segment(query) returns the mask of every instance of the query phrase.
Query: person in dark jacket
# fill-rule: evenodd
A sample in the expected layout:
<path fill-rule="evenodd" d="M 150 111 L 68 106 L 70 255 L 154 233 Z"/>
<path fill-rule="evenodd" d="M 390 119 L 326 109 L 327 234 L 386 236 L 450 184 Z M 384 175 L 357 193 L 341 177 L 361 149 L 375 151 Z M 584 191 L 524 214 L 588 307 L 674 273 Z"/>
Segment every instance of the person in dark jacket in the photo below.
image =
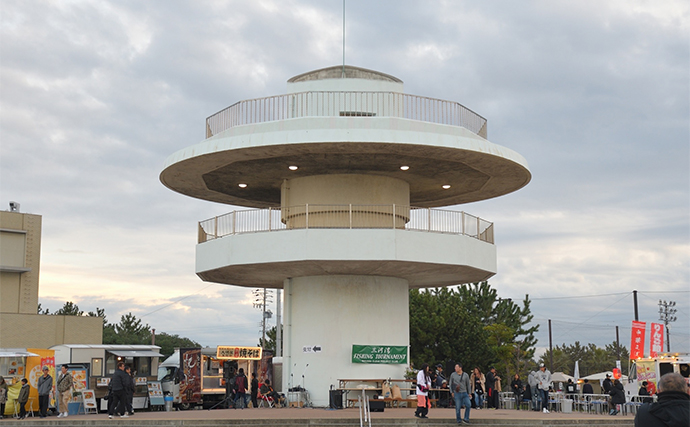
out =
<path fill-rule="evenodd" d="M 650 396 L 649 390 L 647 389 L 648 383 L 647 381 L 643 381 L 641 386 L 638 392 L 638 396 Z M 652 403 L 653 399 L 650 397 L 646 397 L 641 400 L 642 403 Z"/>
<path fill-rule="evenodd" d="M 128 416 L 125 412 L 126 390 L 126 384 L 128 384 L 128 377 L 124 370 L 125 366 L 124 362 L 119 362 L 114 375 L 110 381 L 112 392 L 110 399 L 112 399 L 112 406 L 109 404 L 109 411 L 108 415 L 109 419 L 113 419 L 113 412 L 115 412 L 122 418 L 127 418 Z"/>
<path fill-rule="evenodd" d="M 22 384 L 17 400 L 19 404 L 20 408 L 19 419 L 25 419 L 27 414 L 25 405 L 28 401 L 30 392 L 30 386 L 26 378 L 22 378 L 21 382 Z"/>
<path fill-rule="evenodd" d="M 591 384 L 589 384 L 589 380 L 587 379 L 584 380 L 583 391 L 583 395 L 588 394 L 594 394 L 593 388 Z"/>
<path fill-rule="evenodd" d="M 613 386 L 613 384 L 610 378 L 610 374 L 606 374 L 606 378 L 604 380 L 602 384 L 603 390 L 605 394 L 609 394 Z"/>
<path fill-rule="evenodd" d="M 620 381 L 617 378 L 613 383 L 611 390 L 608 392 L 611 397 L 611 409 L 609 415 L 614 415 L 619 414 L 620 410 L 618 405 L 624 405 L 626 402 L 626 400 L 624 388 Z"/>
<path fill-rule="evenodd" d="M 523 387 L 521 379 L 519 378 L 519 374 L 515 374 L 514 378 L 511 382 L 511 390 L 513 391 L 515 400 L 515 409 L 519 411 L 519 407 L 522 400 L 522 395 Z"/>
<path fill-rule="evenodd" d="M 251 397 L 252 407 L 254 408 L 258 408 L 258 404 L 257 400 L 258 392 L 259 385 L 258 380 L 256 377 L 256 373 L 252 371 L 251 390 Z"/>
<path fill-rule="evenodd" d="M 125 372 L 127 375 L 125 387 L 125 398 L 126 396 L 125 405 L 125 410 L 128 415 L 134 415 L 133 406 L 133 397 L 135 389 L 135 385 L 133 375 L 131 371 L 131 367 L 127 366 L 125 368 Z"/>
<path fill-rule="evenodd" d="M 658 383 L 658 402 L 650 404 L 643 404 L 638 410 L 634 422 L 635 427 L 687 427 L 690 423 L 690 397 L 688 394 L 688 386 L 684 377 L 676 373 L 667 373 L 661 377 Z"/>

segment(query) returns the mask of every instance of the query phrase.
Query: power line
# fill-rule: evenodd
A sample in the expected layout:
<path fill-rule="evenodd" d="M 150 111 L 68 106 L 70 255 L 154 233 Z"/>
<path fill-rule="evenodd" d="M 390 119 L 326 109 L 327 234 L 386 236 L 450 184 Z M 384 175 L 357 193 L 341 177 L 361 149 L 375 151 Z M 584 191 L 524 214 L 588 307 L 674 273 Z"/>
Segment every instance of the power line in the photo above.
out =
<path fill-rule="evenodd" d="M 213 283 L 191 294 L 185 296 L 176 300 L 157 309 L 141 316 L 139 317 L 145 317 L 152 314 L 171 306 L 185 299 L 201 292 L 206 289 L 215 284 L 216 283 Z"/>
<path fill-rule="evenodd" d="M 621 292 L 619 293 L 600 294 L 594 295 L 571 296 L 559 297 L 554 297 L 534 298 L 530 298 L 530 301 L 543 300 L 552 300 L 567 299 L 588 298 L 601 297 L 605 296 L 628 295 L 632 292 Z"/>

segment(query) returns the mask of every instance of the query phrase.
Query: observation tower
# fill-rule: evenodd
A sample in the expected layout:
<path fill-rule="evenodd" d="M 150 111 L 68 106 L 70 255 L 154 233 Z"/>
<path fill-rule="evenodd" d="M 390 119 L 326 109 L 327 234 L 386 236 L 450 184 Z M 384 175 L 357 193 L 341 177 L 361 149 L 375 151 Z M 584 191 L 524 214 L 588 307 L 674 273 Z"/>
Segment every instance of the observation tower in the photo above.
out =
<path fill-rule="evenodd" d="M 159 178 L 166 187 L 188 196 L 246 208 L 200 222 L 196 259 L 196 274 L 205 281 L 248 287 L 280 288 L 284 289 L 283 388 L 304 385 L 316 406 L 328 406 L 328 389 L 342 378 L 403 378 L 407 364 L 353 363 L 353 345 L 409 347 L 409 289 L 453 285 L 487 280 L 497 272 L 493 224 L 468 213 L 438 208 L 498 197 L 520 189 L 532 179 L 525 159 L 515 151 L 487 141 L 487 120 L 456 102 L 405 94 L 402 81 L 384 73 L 351 66 L 335 66 L 298 75 L 288 80 L 287 94 L 238 102 L 206 119 L 206 140 L 170 155 Z"/>

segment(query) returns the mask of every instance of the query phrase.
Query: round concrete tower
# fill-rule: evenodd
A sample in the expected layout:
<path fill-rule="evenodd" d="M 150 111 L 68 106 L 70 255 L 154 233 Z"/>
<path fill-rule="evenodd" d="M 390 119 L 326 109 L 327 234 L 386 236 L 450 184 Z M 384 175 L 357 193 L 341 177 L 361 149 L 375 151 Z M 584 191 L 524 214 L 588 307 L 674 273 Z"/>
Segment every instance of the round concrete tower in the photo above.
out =
<path fill-rule="evenodd" d="M 383 73 L 350 66 L 336 66 L 299 75 L 289 80 L 287 94 L 238 102 L 206 119 L 206 140 L 170 155 L 159 179 L 172 190 L 201 199 L 250 208 L 200 222 L 195 271 L 203 280 L 238 286 L 284 288 L 284 331 L 283 388 L 304 385 L 316 406 L 327 406 L 329 388 L 343 378 L 402 378 L 407 363 L 353 363 L 353 345 L 409 347 L 409 288 L 445 286 L 486 280 L 497 272 L 492 223 L 463 212 L 436 208 L 488 199 L 510 193 L 526 185 L 531 177 L 525 158 L 513 151 L 487 141 L 487 120 L 456 102 L 404 94 L 402 80 Z"/>

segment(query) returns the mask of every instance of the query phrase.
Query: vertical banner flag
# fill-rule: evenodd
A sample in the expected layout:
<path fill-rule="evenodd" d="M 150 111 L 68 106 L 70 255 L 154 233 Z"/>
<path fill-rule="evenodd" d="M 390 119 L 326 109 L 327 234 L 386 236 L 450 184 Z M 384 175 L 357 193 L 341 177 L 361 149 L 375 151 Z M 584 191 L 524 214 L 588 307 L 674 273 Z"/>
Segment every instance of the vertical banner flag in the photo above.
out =
<path fill-rule="evenodd" d="M 638 321 L 632 321 L 631 345 L 630 356 L 631 359 L 635 359 L 644 357 L 645 333 L 646 323 Z"/>
<path fill-rule="evenodd" d="M 658 353 L 663 352 L 664 330 L 664 325 L 656 323 L 651 323 L 650 332 L 650 357 L 657 357 Z"/>

